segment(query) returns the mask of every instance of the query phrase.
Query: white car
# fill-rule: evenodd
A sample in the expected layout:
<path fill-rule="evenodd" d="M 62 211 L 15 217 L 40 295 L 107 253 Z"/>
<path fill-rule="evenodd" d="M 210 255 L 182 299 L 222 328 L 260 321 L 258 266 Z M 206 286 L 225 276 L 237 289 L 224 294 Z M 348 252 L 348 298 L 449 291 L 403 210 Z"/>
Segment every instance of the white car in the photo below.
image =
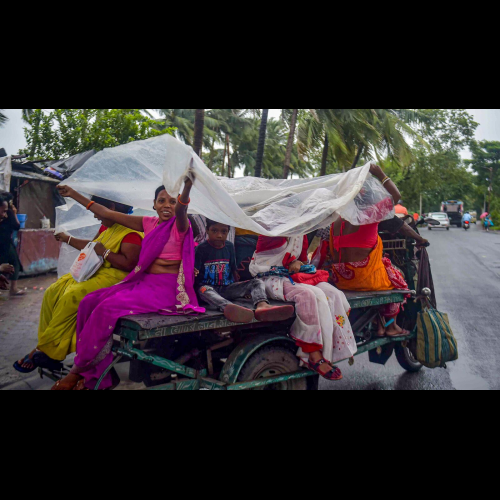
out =
<path fill-rule="evenodd" d="M 440 212 L 436 213 L 429 213 L 427 218 L 431 218 L 439 222 L 439 225 L 428 225 L 429 230 L 442 228 L 448 230 L 449 232 L 451 225 L 450 220 L 447 214 L 443 212 Z"/>

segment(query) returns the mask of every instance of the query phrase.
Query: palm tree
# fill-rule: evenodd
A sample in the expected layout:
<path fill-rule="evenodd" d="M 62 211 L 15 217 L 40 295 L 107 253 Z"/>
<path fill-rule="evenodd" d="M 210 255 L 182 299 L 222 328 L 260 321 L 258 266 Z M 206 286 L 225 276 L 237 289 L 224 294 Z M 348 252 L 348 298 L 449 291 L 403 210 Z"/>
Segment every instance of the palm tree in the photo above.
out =
<path fill-rule="evenodd" d="M 194 143 L 193 148 L 196 154 L 201 157 L 202 155 L 203 143 L 204 133 L 205 113 L 205 109 L 195 109 L 194 136 Z"/>
<path fill-rule="evenodd" d="M 22 109 L 22 117 L 25 122 L 29 122 L 29 118 L 30 118 L 34 111 L 34 109 Z M 8 121 L 8 117 L 0 111 L 0 126 L 1 126 Z"/>
<path fill-rule="evenodd" d="M 290 170 L 290 165 L 292 153 L 292 149 L 294 144 L 295 139 L 295 135 L 298 113 L 298 109 L 293 109 L 290 120 L 290 129 L 288 138 L 283 171 L 283 178 L 287 180 Z M 282 110 L 282 119 L 285 121 L 290 110 Z"/>
<path fill-rule="evenodd" d="M 262 114 L 259 137 L 259 141 L 258 145 L 256 162 L 255 173 L 255 177 L 262 177 L 262 167 L 264 156 L 265 145 L 266 139 L 266 134 L 268 118 L 269 109 L 263 109 Z"/>
<path fill-rule="evenodd" d="M 418 142 L 423 140 L 412 130 L 411 125 L 418 122 L 420 118 L 413 110 L 387 109 L 313 109 L 299 127 L 299 146 L 301 153 L 308 154 L 322 145 L 323 151 L 320 175 L 325 175 L 327 171 L 327 160 L 330 153 L 340 169 L 344 170 L 356 167 L 362 157 L 368 160 L 376 159 L 381 160 L 382 155 L 387 155 L 397 163 L 403 165 L 409 164 L 413 158 L 411 147 L 405 137 L 410 137 Z"/>

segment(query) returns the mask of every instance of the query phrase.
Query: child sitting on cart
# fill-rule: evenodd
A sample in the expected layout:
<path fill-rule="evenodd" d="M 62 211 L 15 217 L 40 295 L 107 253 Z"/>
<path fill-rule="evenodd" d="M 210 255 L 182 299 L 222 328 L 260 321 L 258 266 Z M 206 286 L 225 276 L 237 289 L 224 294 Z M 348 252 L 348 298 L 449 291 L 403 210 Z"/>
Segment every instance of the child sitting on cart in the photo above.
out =
<path fill-rule="evenodd" d="M 235 247 L 227 238 L 230 230 L 230 226 L 207 219 L 207 230 L 208 240 L 196 248 L 195 262 L 196 288 L 201 300 L 219 309 L 229 321 L 236 323 L 249 323 L 256 319 L 262 322 L 281 321 L 291 318 L 294 313 L 294 307 L 290 305 L 275 307 L 271 306 L 268 301 L 264 282 L 259 279 L 241 282 L 237 273 Z M 244 298 L 251 295 L 255 311 L 232 303 L 233 300 Z"/>

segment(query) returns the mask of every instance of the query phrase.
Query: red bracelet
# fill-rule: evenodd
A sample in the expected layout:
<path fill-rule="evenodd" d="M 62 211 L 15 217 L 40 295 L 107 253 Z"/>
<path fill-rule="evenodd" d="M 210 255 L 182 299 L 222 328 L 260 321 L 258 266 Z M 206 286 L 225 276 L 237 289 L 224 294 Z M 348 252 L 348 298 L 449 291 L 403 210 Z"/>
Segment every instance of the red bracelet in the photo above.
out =
<path fill-rule="evenodd" d="M 96 203 L 94 202 L 96 201 L 91 201 L 86 208 L 88 210 L 90 210 L 91 206 Z"/>
<path fill-rule="evenodd" d="M 190 201 L 190 197 L 187 203 L 184 203 L 180 201 L 180 199 L 181 195 L 178 196 L 178 201 L 181 205 L 186 206 L 188 206 L 189 205 L 191 200 Z"/>

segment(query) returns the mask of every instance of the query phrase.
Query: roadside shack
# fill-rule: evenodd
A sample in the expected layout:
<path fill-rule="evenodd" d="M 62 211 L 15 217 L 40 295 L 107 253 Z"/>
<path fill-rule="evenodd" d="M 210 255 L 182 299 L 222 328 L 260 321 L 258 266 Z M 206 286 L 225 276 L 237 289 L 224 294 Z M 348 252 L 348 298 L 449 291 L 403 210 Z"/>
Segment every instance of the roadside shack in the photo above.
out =
<path fill-rule="evenodd" d="M 20 156 L 5 157 L 5 150 L 0 150 L 3 155 L 3 175 L 4 189 L 12 192 L 18 211 L 18 217 L 21 223 L 21 229 L 14 236 L 14 240 L 23 269 L 21 276 L 28 276 L 57 270 L 61 243 L 56 241 L 54 237 L 56 218 L 56 207 L 65 204 L 64 200 L 59 194 L 56 188 L 59 182 L 82 166 L 90 157 L 94 155 L 96 151 L 80 154 L 63 161 L 28 161 Z"/>
<path fill-rule="evenodd" d="M 18 231 L 17 238 L 17 250 L 23 269 L 22 275 L 32 275 L 56 270 L 61 244 L 54 239 L 55 216 L 55 207 L 63 203 L 60 198 L 55 188 L 59 181 L 43 175 L 36 172 L 34 165 L 30 162 L 24 163 L 12 161 L 11 192 L 14 196 L 15 202 L 18 209 L 18 214 L 26 216 L 23 228 Z M 46 227 L 42 228 L 42 221 L 45 217 L 48 220 L 43 223 Z"/>

